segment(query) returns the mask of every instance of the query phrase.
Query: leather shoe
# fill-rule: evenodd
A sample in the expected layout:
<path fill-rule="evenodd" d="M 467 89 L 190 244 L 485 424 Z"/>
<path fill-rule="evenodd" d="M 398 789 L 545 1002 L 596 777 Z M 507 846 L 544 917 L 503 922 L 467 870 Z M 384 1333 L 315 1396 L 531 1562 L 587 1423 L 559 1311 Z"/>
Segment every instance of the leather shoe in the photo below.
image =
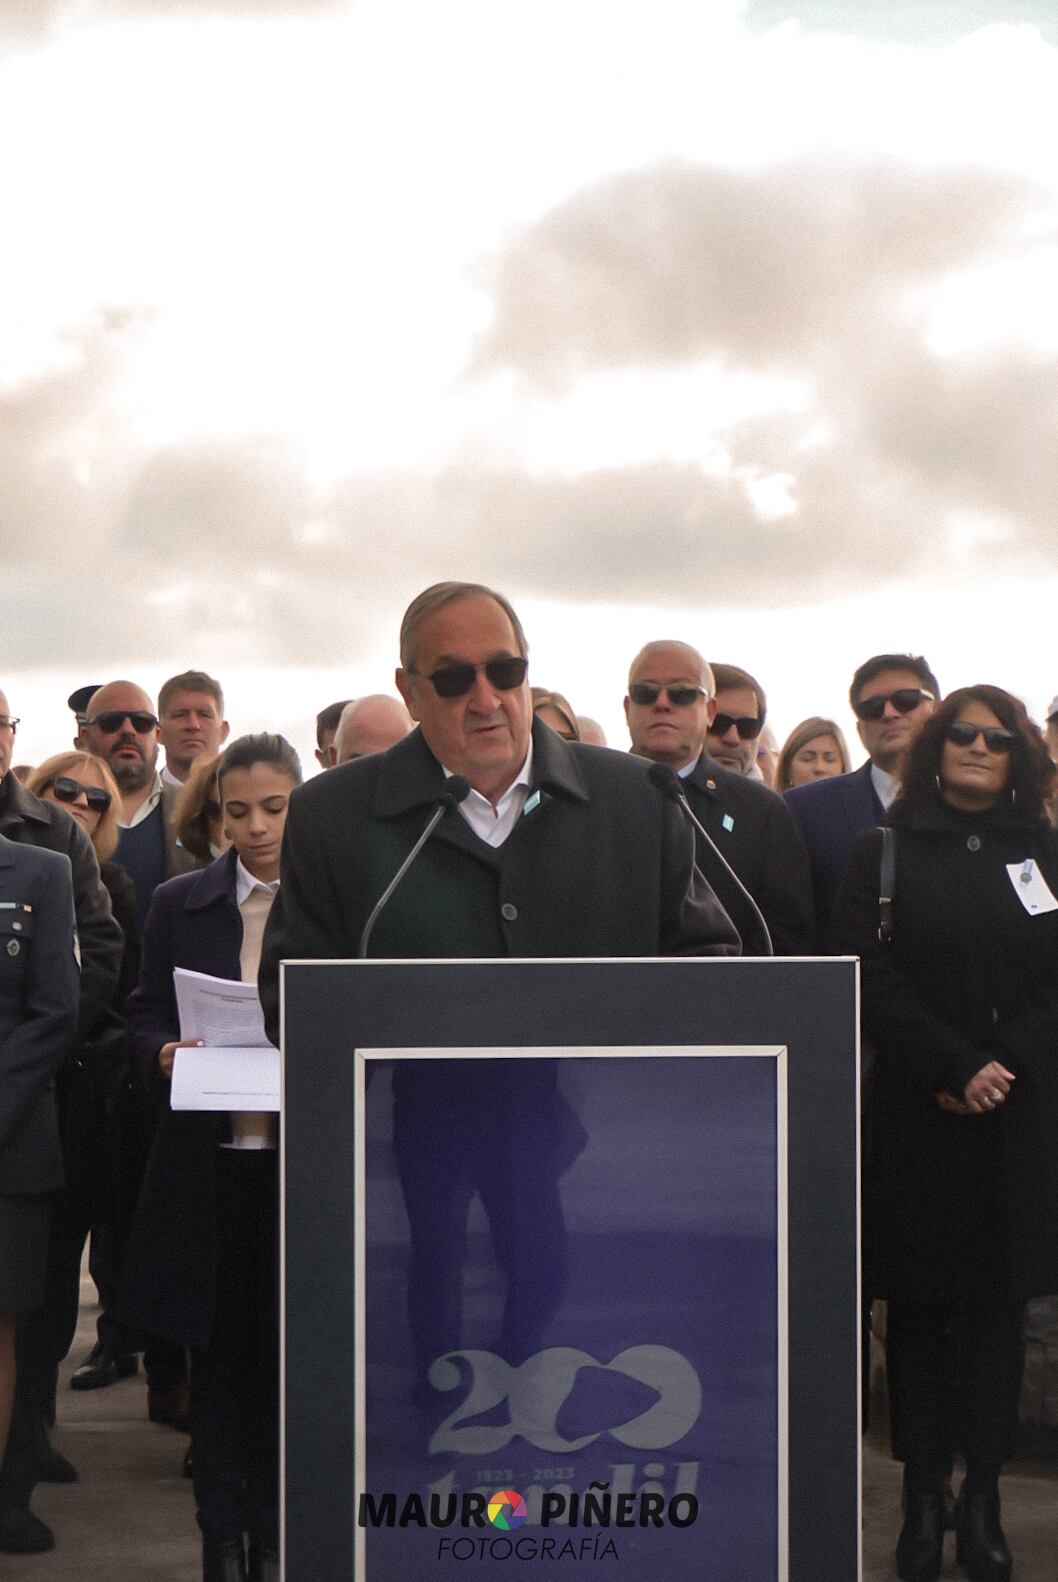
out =
<path fill-rule="evenodd" d="M 279 1575 L 278 1554 L 275 1549 L 267 1545 L 258 1545 L 251 1541 L 249 1547 L 248 1582 L 278 1582 Z"/>
<path fill-rule="evenodd" d="M 55 1537 L 51 1528 L 27 1509 L 9 1507 L 0 1510 L 0 1553 L 19 1554 L 42 1553 L 55 1548 Z"/>
<path fill-rule="evenodd" d="M 957 1502 L 956 1521 L 957 1560 L 972 1582 L 1008 1582 L 1012 1571 L 1012 1557 L 1000 1524 L 999 1492 L 994 1488 L 968 1490 L 964 1487 Z"/>
<path fill-rule="evenodd" d="M 221 1539 L 203 1533 L 202 1547 L 203 1565 L 203 1582 L 246 1582 L 247 1576 L 245 1555 L 242 1536 L 226 1539 Z"/>
<path fill-rule="evenodd" d="M 151 1422 L 172 1427 L 184 1432 L 189 1432 L 189 1386 L 186 1378 L 180 1378 L 176 1383 L 163 1389 L 148 1389 L 148 1417 Z"/>
<path fill-rule="evenodd" d="M 905 1517 L 896 1548 L 896 1570 L 901 1582 L 935 1582 L 941 1571 L 943 1559 L 943 1545 L 946 1517 L 943 1494 L 939 1491 L 909 1492 L 905 1495 Z"/>
<path fill-rule="evenodd" d="M 97 1341 L 91 1352 L 72 1374 L 69 1386 L 75 1390 L 88 1390 L 109 1386 L 117 1380 L 136 1374 L 139 1361 L 134 1353 L 113 1353 L 104 1341 Z"/>

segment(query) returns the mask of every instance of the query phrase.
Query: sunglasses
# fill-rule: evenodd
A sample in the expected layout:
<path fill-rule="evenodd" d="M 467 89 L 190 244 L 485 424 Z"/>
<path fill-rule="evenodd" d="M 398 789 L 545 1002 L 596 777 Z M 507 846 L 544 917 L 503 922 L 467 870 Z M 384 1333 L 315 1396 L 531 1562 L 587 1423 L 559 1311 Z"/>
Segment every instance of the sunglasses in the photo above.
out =
<path fill-rule="evenodd" d="M 510 691 L 520 686 L 526 678 L 528 667 L 528 658 L 518 656 L 490 660 L 480 665 L 468 664 L 456 665 L 439 668 L 426 677 L 432 683 L 439 697 L 450 699 L 463 696 L 469 692 L 475 683 L 479 669 L 483 671 L 489 684 L 498 691 Z M 409 670 L 409 674 L 422 675 L 414 670 Z"/>
<path fill-rule="evenodd" d="M 111 805 L 111 794 L 103 788 L 85 786 L 78 781 L 68 777 L 57 777 L 52 783 L 52 790 L 57 800 L 66 803 L 74 803 L 84 794 L 89 809 L 104 814 Z"/>
<path fill-rule="evenodd" d="M 723 737 L 734 727 L 741 741 L 752 741 L 759 736 L 763 728 L 764 719 L 749 716 L 735 717 L 718 712 L 709 728 L 711 733 Z"/>
<path fill-rule="evenodd" d="M 854 708 L 857 718 L 863 721 L 873 722 L 882 719 L 887 702 L 900 714 L 910 713 L 925 701 L 934 701 L 932 693 L 919 688 L 901 688 L 889 694 L 872 696 L 857 703 Z"/>
<path fill-rule="evenodd" d="M 117 733 L 127 719 L 137 734 L 145 735 L 159 726 L 159 721 L 155 715 L 146 711 L 108 711 L 99 714 L 85 724 L 97 727 L 105 734 Z"/>
<path fill-rule="evenodd" d="M 955 721 L 946 729 L 946 740 L 959 747 L 967 747 L 974 743 L 979 736 L 983 737 L 986 748 L 990 753 L 997 755 L 1012 753 L 1016 740 L 1016 733 L 998 727 L 986 728 L 964 721 Z"/>
<path fill-rule="evenodd" d="M 629 700 L 638 705 L 654 705 L 661 693 L 665 693 L 671 706 L 686 707 L 693 705 L 698 698 L 708 696 L 703 688 L 689 685 L 660 685 L 646 682 L 629 684 Z"/>

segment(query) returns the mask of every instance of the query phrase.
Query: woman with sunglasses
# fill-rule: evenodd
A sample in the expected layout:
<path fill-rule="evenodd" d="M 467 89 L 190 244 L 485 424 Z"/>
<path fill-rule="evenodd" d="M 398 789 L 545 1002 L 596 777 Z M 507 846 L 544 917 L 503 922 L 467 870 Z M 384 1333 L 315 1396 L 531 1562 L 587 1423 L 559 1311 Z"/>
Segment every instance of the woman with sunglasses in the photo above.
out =
<path fill-rule="evenodd" d="M 110 1002 L 94 1026 L 83 1031 L 76 1048 L 57 1076 L 56 1090 L 66 1183 L 53 1202 L 47 1297 L 36 1322 L 55 1370 L 66 1355 L 75 1336 L 80 1290 L 80 1268 L 85 1243 L 91 1233 L 90 1270 L 98 1288 L 101 1308 L 98 1343 L 114 1357 L 115 1377 L 136 1370 L 129 1338 L 113 1319 L 121 1254 L 131 1221 L 131 1192 L 124 1126 L 131 1090 L 124 1026 L 119 1011 L 135 983 L 139 968 L 134 889 L 131 879 L 114 858 L 119 836 L 120 792 L 106 762 L 84 751 L 68 751 L 51 757 L 34 770 L 27 789 L 64 809 L 84 830 L 92 843 L 114 916 L 125 937 L 119 980 Z M 49 1481 L 70 1481 L 78 1475 L 69 1461 L 50 1445 L 45 1421 L 37 1424 L 41 1476 Z"/>
<path fill-rule="evenodd" d="M 891 838 L 873 830 L 857 839 L 838 899 L 834 926 L 839 945 L 861 957 L 863 1032 L 876 1051 L 875 1086 L 865 1168 L 864 1253 L 869 1292 L 888 1301 L 887 1352 L 893 1455 L 904 1464 L 904 1520 L 896 1551 L 897 1573 L 906 1582 L 932 1582 L 941 1572 L 946 1514 L 944 1485 L 956 1454 L 965 1458 L 966 1474 L 956 1508 L 957 1556 L 972 1582 L 1006 1582 L 1013 1562 L 1000 1524 L 998 1476 L 1014 1450 L 1023 1359 L 1022 1320 L 1026 1299 L 1058 1291 L 1058 911 L 1058 841 L 1045 812 L 1052 768 L 1038 731 L 1018 700 L 995 686 L 977 685 L 951 693 L 924 724 L 909 752 L 900 796 L 888 813 Z M 894 871 L 882 878 L 884 839 L 890 838 Z"/>

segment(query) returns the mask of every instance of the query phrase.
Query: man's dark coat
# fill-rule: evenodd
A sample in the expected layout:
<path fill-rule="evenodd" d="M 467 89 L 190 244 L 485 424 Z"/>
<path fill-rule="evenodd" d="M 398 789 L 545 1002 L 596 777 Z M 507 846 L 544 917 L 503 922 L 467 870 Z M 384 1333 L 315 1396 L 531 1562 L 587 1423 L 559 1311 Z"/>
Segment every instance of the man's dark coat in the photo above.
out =
<path fill-rule="evenodd" d="M 0 783 L 0 833 L 16 843 L 32 845 L 64 853 L 70 860 L 73 879 L 74 901 L 81 965 L 80 1033 L 88 1037 L 107 1016 L 119 975 L 123 946 L 123 933 L 113 918 L 109 896 L 102 882 L 94 849 L 82 828 L 64 809 L 31 794 L 10 771 Z"/>
<path fill-rule="evenodd" d="M 694 867 L 692 831 L 679 810 L 650 783 L 645 762 L 605 749 L 568 743 L 537 721 L 533 728 L 532 786 L 522 814 L 505 844 L 494 849 L 478 838 L 458 811 L 447 814 L 381 915 L 371 939 L 371 956 L 396 958 L 628 956 L 735 954 L 739 947 L 730 921 Z M 417 730 L 387 752 L 353 761 L 314 779 L 292 794 L 285 835 L 281 887 L 267 925 L 259 981 L 269 1036 L 278 1043 L 278 964 L 282 959 L 354 957 L 370 910 L 404 860 L 446 788 L 442 768 Z"/>
<path fill-rule="evenodd" d="M 768 927 L 775 955 L 803 955 L 813 953 L 815 937 L 811 878 L 806 847 L 782 799 L 764 786 L 721 767 L 704 751 L 692 771 L 682 781 L 690 806 L 759 907 Z M 697 863 L 741 934 L 744 955 L 762 953 L 759 927 L 739 890 L 698 837 Z"/>
<path fill-rule="evenodd" d="M 63 1176 L 53 1079 L 72 1044 L 76 1029 L 79 983 L 73 944 L 73 912 L 70 867 L 65 856 L 20 846 L 0 837 L 0 1179 L 0 1195 L 45 1194 L 61 1184 Z"/>

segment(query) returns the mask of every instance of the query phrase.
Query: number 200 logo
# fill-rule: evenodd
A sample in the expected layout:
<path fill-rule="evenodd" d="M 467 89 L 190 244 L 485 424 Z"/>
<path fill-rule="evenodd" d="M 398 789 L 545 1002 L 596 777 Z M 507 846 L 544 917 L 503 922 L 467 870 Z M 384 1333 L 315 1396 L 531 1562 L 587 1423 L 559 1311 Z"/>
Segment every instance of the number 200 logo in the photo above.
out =
<path fill-rule="evenodd" d="M 574 1452 L 598 1440 L 604 1429 L 568 1440 L 557 1431 L 558 1414 L 572 1392 L 580 1368 L 602 1368 L 639 1382 L 657 1393 L 658 1399 L 627 1422 L 604 1430 L 621 1443 L 635 1449 L 658 1449 L 674 1443 L 687 1434 L 700 1415 L 702 1394 L 697 1372 L 682 1354 L 665 1346 L 639 1345 L 624 1350 L 604 1364 L 578 1348 L 553 1348 L 540 1351 L 515 1368 L 483 1349 L 452 1351 L 432 1362 L 428 1379 L 435 1389 L 445 1392 L 457 1389 L 464 1377 L 458 1362 L 468 1365 L 472 1378 L 465 1398 L 431 1435 L 429 1454 L 488 1455 L 502 1449 L 518 1436 L 542 1452 Z M 506 1399 L 509 1404 L 509 1422 L 468 1426 L 469 1421 L 499 1406 Z"/>

